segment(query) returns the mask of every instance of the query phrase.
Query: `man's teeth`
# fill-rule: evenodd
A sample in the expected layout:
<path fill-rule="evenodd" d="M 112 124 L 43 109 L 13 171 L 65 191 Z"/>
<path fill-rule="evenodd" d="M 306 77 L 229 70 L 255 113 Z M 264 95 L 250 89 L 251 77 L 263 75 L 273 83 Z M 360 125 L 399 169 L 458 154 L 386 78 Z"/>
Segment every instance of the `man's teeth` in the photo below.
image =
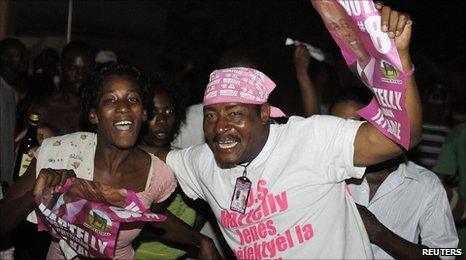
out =
<path fill-rule="evenodd" d="M 132 123 L 131 121 L 119 121 L 113 124 L 116 126 L 117 130 L 126 131 L 131 129 Z"/>
<path fill-rule="evenodd" d="M 230 141 L 228 142 L 219 142 L 218 144 L 221 149 L 229 149 L 235 147 L 238 143 L 239 142 L 234 142 Z"/>

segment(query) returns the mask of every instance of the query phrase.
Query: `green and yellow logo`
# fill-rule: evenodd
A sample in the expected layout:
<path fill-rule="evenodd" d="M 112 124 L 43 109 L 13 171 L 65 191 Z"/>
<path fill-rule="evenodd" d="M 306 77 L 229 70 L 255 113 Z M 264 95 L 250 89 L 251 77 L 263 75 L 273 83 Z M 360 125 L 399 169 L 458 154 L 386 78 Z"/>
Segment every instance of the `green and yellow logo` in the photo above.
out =
<path fill-rule="evenodd" d="M 384 76 L 384 77 L 392 79 L 397 78 L 398 74 L 399 74 L 395 67 L 391 64 L 388 62 L 384 60 L 382 60 L 381 59 L 380 66 L 381 71 Z"/>
<path fill-rule="evenodd" d="M 91 226 L 96 229 L 103 232 L 106 232 L 111 229 L 112 225 L 111 219 L 104 213 L 98 210 L 91 210 L 89 213 L 88 217 L 88 221 Z"/>

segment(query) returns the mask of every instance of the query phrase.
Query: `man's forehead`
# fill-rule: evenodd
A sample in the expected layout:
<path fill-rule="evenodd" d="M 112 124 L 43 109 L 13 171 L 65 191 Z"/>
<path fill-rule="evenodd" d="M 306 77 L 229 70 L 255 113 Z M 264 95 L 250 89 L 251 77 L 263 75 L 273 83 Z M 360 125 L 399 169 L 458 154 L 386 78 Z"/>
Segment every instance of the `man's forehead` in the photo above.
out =
<path fill-rule="evenodd" d="M 248 108 L 248 109 L 253 107 L 256 106 L 252 104 L 248 104 L 237 102 L 232 102 L 228 103 L 224 103 L 212 104 L 205 106 L 204 107 L 204 111 L 207 110 L 215 110 L 230 109 L 239 107 L 244 108 Z"/>

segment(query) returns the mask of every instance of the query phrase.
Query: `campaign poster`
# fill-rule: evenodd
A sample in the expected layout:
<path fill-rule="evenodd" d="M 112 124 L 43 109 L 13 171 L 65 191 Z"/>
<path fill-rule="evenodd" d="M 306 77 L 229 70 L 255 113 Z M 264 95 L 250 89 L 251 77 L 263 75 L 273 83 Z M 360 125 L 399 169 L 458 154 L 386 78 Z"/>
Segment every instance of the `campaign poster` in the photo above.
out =
<path fill-rule="evenodd" d="M 405 103 L 407 83 L 406 73 L 403 73 L 402 67 L 394 41 L 388 37 L 387 33 L 381 31 L 381 17 L 371 0 L 311 0 L 312 4 L 320 15 L 326 27 L 339 47 L 346 62 L 351 71 L 373 92 L 374 98 L 367 106 L 358 111 L 359 115 L 369 122 L 390 139 L 407 149 L 410 141 L 408 116 Z"/>
<path fill-rule="evenodd" d="M 35 199 L 37 206 L 36 210 L 39 230 L 48 230 L 54 238 L 58 239 L 60 247 L 67 259 L 78 255 L 95 258 L 113 258 L 117 236 L 121 222 L 130 222 L 141 221 L 145 222 L 156 221 L 163 221 L 167 218 L 162 215 L 152 213 L 146 209 L 133 191 L 115 188 L 111 186 L 78 178 L 74 179 L 69 178 L 62 187 L 45 189 Z"/>

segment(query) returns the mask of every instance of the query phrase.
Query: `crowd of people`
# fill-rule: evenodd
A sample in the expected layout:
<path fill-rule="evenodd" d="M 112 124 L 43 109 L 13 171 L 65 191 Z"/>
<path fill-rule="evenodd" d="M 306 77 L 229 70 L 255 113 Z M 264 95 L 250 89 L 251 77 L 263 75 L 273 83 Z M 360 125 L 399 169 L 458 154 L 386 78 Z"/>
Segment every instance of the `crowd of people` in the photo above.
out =
<path fill-rule="evenodd" d="M 310 72 L 311 58 L 304 45 L 296 45 L 293 56 L 304 116 L 286 116 L 282 110 L 269 104 L 268 97 L 277 86 L 262 70 L 255 58 L 232 50 L 221 57 L 209 77 L 202 104 L 189 100 L 185 91 L 190 77 L 189 72 L 167 73 L 155 71 L 146 74 L 134 64 L 118 60 L 114 53 L 106 51 L 96 55 L 91 45 L 79 40 L 70 41 L 60 53 L 47 47 L 34 60 L 30 74 L 25 56 L 26 46 L 18 39 L 8 38 L 0 41 L 1 189 L 0 212 L 1 256 L 23 259 L 39 258 L 56 259 L 66 258 L 66 246 L 44 232 L 37 232 L 34 198 L 46 188 L 60 186 L 69 178 L 81 178 L 135 191 L 139 199 L 150 211 L 168 216 L 164 222 L 138 223 L 122 223 L 116 244 L 115 259 L 237 258 L 242 259 L 322 259 L 413 258 L 425 256 L 425 249 L 465 249 L 466 144 L 465 124 L 452 124 L 448 105 L 449 95 L 443 86 L 437 85 L 420 94 L 414 75 L 408 78 L 405 104 L 409 121 L 410 151 L 402 148 L 361 117 L 357 111 L 369 103 L 372 94 L 366 86 L 373 83 L 366 75 L 372 57 L 351 41 L 348 45 L 358 58 L 353 69 L 355 81 L 342 82 L 330 101 L 323 97 L 330 79 L 339 77 L 337 70 L 326 71 L 327 77 Z M 413 23 L 408 15 L 377 2 L 374 7 L 381 12 L 382 30 L 395 42 L 404 73 L 413 70 L 410 46 Z M 41 146 L 30 151 L 33 158 L 26 172 L 16 182 L 12 182 L 16 148 L 26 134 L 28 117 L 32 113 L 41 115 L 36 136 Z M 321 1 L 316 8 L 325 14 L 335 12 L 325 19 L 337 26 L 342 20 L 331 20 L 341 14 L 330 3 Z M 345 38 L 354 28 L 342 25 L 338 33 Z"/>

